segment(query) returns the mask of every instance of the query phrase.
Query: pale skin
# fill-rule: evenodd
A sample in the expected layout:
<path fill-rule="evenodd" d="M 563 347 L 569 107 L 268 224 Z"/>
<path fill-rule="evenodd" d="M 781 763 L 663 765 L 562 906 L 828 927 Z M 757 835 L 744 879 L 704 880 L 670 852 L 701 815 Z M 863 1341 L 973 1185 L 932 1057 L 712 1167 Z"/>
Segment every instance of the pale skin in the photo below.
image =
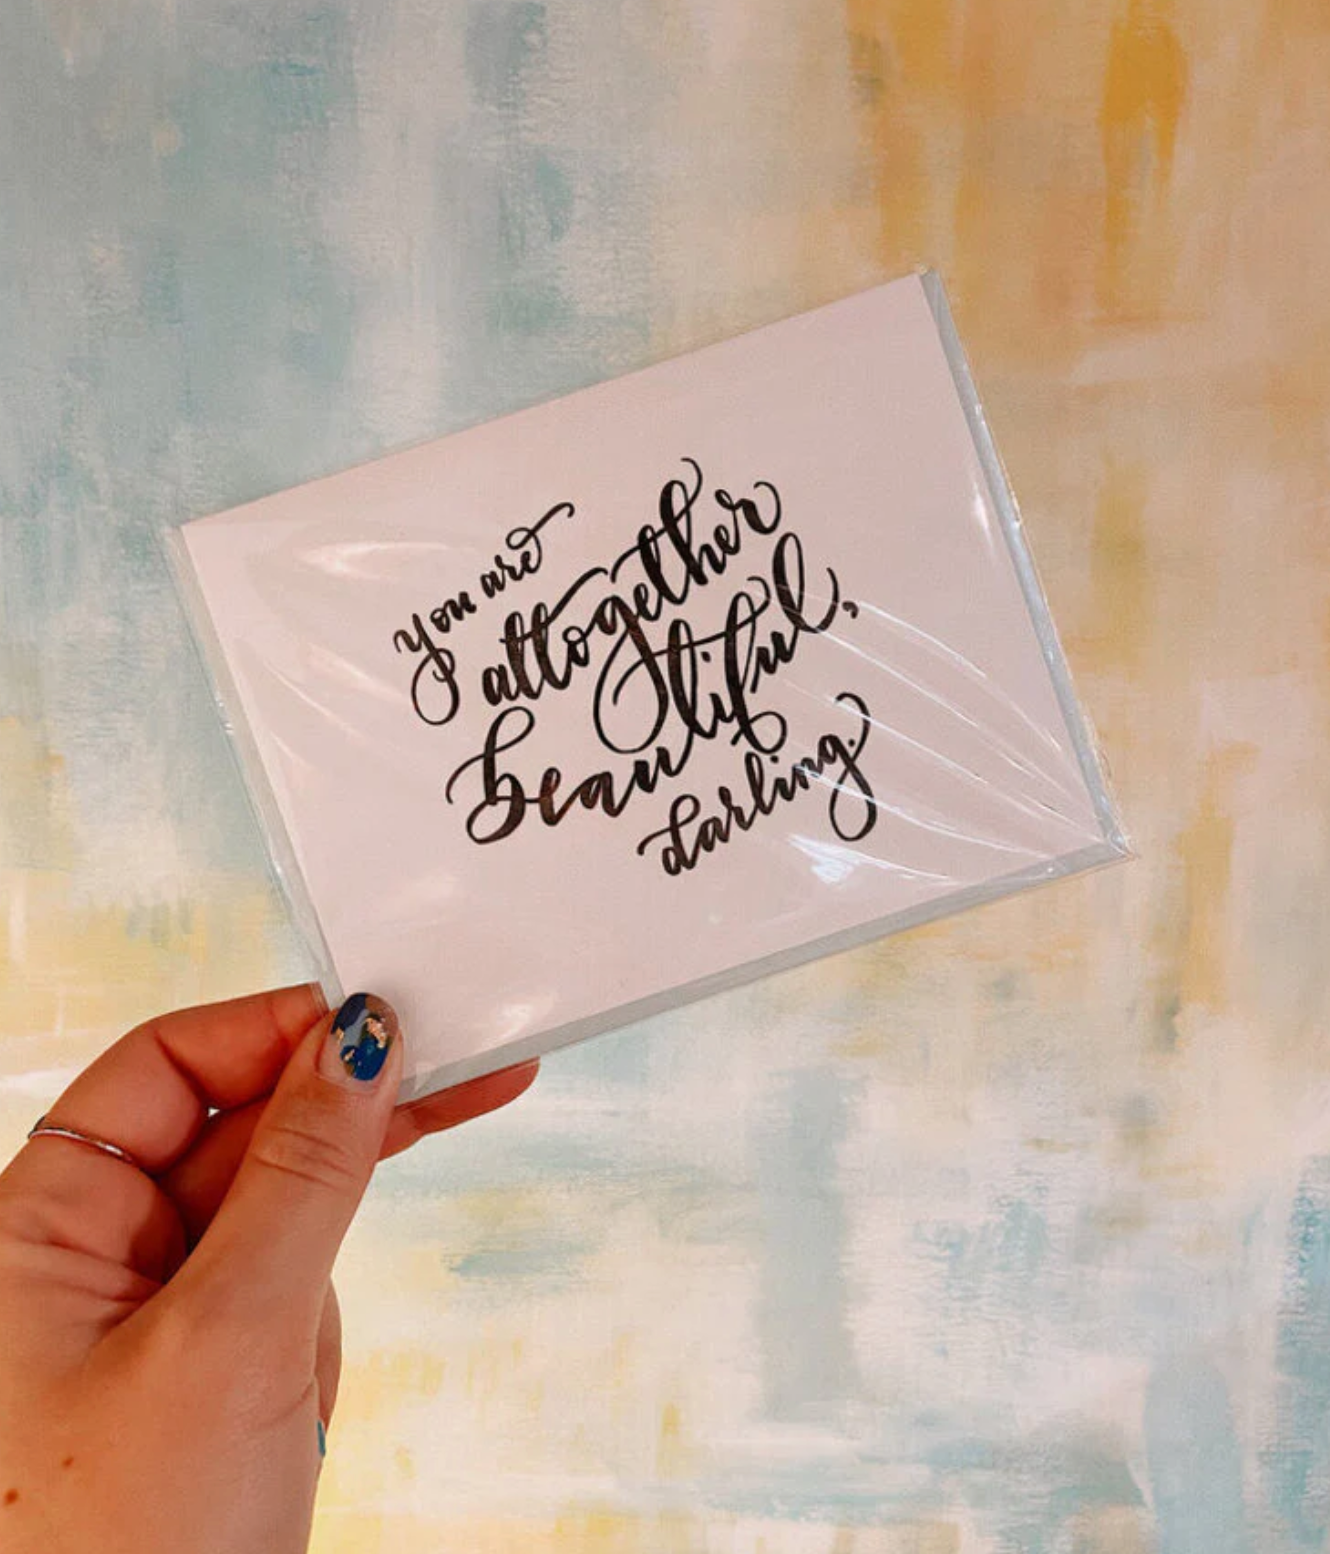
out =
<path fill-rule="evenodd" d="M 143 1170 L 74 1141 L 45 1137 L 28 1142 L 0 1177 L 0 1547 L 17 1554 L 305 1554 L 321 1462 L 318 1425 L 331 1422 L 340 1366 L 340 1325 L 331 1276 L 334 1259 L 378 1159 L 514 1099 L 533 1081 L 537 1065 L 528 1063 L 395 1110 L 404 1042 L 393 1041 L 380 1074 L 368 1084 L 336 1076 L 319 1056 L 333 1022 L 317 989 L 303 986 L 166 1015 L 131 1032 L 81 1074 L 48 1112 L 48 1120 L 127 1148 Z"/>

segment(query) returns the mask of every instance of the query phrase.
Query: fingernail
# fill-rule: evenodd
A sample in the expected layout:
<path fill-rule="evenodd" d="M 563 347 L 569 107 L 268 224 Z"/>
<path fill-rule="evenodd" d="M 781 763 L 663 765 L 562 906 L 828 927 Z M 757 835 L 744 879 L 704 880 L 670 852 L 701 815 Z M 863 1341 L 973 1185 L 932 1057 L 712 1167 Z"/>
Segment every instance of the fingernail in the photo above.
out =
<path fill-rule="evenodd" d="M 375 1080 L 384 1066 L 389 1050 L 399 1034 L 398 1018 L 388 1003 L 372 994 L 354 993 L 345 1000 L 334 1019 L 329 1038 L 320 1054 L 319 1067 L 326 1077 L 352 1080 L 367 1084 Z"/>
<path fill-rule="evenodd" d="M 327 1449 L 326 1431 L 322 1419 L 317 1419 L 317 1435 L 319 1455 L 321 1459 L 326 1457 Z"/>

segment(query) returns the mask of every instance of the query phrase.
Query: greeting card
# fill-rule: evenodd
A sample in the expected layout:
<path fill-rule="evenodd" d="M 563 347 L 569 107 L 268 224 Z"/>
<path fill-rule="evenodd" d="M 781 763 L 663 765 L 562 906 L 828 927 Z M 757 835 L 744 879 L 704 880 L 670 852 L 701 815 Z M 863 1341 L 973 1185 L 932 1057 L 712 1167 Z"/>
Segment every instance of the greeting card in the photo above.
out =
<path fill-rule="evenodd" d="M 765 973 L 1125 855 L 1125 846 L 936 277 L 910 277 L 570 396 L 184 526 L 172 537 L 175 566 L 283 883 L 333 999 L 368 988 L 393 1001 L 408 1037 L 408 1098 Z"/>

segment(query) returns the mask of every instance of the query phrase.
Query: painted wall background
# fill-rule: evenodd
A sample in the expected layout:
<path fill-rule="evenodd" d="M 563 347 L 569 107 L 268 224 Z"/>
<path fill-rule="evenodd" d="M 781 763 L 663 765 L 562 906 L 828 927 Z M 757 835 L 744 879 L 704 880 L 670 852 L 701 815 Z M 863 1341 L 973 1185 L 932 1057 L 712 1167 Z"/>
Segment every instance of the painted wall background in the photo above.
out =
<path fill-rule="evenodd" d="M 1325 1548 L 1330 1530 L 1330 805 L 1330 288 L 1330 11 L 1321 0 L 903 0 L 563 3 L 512 0 L 8 0 L 0 17 L 0 1142 L 6 1154 L 66 1076 L 142 1015 L 305 975 L 154 544 L 159 528 L 661 357 L 933 261 L 943 270 L 1079 682 L 1103 738 L 1141 861 L 887 942 L 556 1057 L 526 1100 L 385 1167 L 342 1261 L 348 1359 L 315 1536 L 318 1554 L 453 1550 L 649 1554 L 1293 1554 Z"/>

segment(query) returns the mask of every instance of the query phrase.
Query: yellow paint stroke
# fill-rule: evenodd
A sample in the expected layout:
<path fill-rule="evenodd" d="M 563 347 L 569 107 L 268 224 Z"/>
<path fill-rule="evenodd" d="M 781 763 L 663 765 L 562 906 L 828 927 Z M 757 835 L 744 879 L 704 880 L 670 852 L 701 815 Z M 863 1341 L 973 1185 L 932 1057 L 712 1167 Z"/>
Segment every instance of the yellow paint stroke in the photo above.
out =
<path fill-rule="evenodd" d="M 1220 1011 L 1226 1004 L 1226 929 L 1231 878 L 1231 860 L 1235 827 L 1231 812 L 1232 792 L 1237 777 L 1250 769 L 1256 753 L 1251 745 L 1233 743 L 1216 750 L 1207 761 L 1201 795 L 1194 818 L 1181 832 L 1175 845 L 1182 869 L 1182 936 L 1176 982 L 1181 1006 Z"/>
<path fill-rule="evenodd" d="M 374 1352 L 359 1364 L 346 1367 L 347 1392 L 354 1394 L 356 1405 L 356 1422 L 361 1425 L 387 1418 L 407 1400 L 425 1400 L 436 1397 L 446 1380 L 448 1357 L 412 1348 Z"/>
<path fill-rule="evenodd" d="M 1100 121 L 1106 188 L 1099 294 L 1101 310 L 1112 317 L 1155 318 L 1162 309 L 1171 273 L 1167 202 L 1180 121 L 1187 95 L 1188 67 L 1185 51 L 1169 19 L 1170 0 L 1127 0 L 1126 11 L 1112 25 L 1105 76 Z"/>
<path fill-rule="evenodd" d="M 1325 5 L 1325 0 L 1265 0 L 1264 11 L 1265 26 L 1269 33 L 1297 39 L 1305 39 L 1330 32 L 1330 6 Z"/>
<path fill-rule="evenodd" d="M 514 1517 L 428 1517 L 369 1513 L 349 1507 L 316 1516 L 311 1554 L 437 1554 L 441 1550 L 464 1550 L 471 1554 L 607 1554 L 694 1554 L 703 1548 L 752 1550 L 754 1554 L 795 1554 L 813 1547 L 839 1554 L 959 1554 L 964 1544 L 957 1524 L 944 1520 L 900 1522 L 872 1527 L 799 1524 L 744 1529 L 734 1516 L 720 1511 L 702 1518 L 679 1510 L 641 1513 L 591 1506 L 569 1509 L 547 1521 Z"/>
<path fill-rule="evenodd" d="M 1071 1547 L 1079 1554 L 1150 1554 L 1157 1546 L 1150 1524 L 1152 1519 L 1144 1508 L 1111 1506 L 1106 1507 L 1093 1506 L 1078 1512 L 1070 1521 Z"/>
<path fill-rule="evenodd" d="M 965 14 L 959 84 L 961 138 L 953 210 L 955 253 L 951 270 L 958 302 L 971 308 L 970 349 L 982 353 L 985 341 L 1000 332 L 1003 317 L 1029 314 L 1024 298 L 1028 288 L 1019 278 L 1028 265 L 1028 197 L 1004 176 L 1011 143 L 994 127 L 1018 120 L 1020 109 L 1004 97 L 1007 92 L 1022 93 L 1030 70 L 1029 51 L 1024 46 L 1013 52 L 1010 26 L 994 6 L 969 7 Z"/>
<path fill-rule="evenodd" d="M 1097 218 L 1098 176 L 1088 176 L 1086 149 L 1098 95 L 1098 74 L 1079 93 L 1066 85 L 1083 77 L 1075 51 L 1058 52 L 1047 40 L 1055 13 L 1047 6 L 1033 13 L 992 4 L 966 7 L 960 33 L 958 79 L 949 102 L 955 121 L 945 164 L 954 178 L 947 191 L 952 246 L 946 272 L 982 382 L 986 358 L 1028 363 L 1043 372 L 1075 357 L 1092 299 L 1097 255 L 1087 237 Z"/>
<path fill-rule="evenodd" d="M 17 717 L 0 717 L 0 770 L 5 776 L 0 788 L 0 866 L 19 866 L 30 863 L 56 869 L 71 868 L 75 857 L 74 828 L 62 757 L 53 752 L 37 730 Z"/>
<path fill-rule="evenodd" d="M 6 1068 L 79 1067 L 134 1021 L 170 1008 L 253 991 L 274 981 L 272 944 L 281 908 L 271 890 L 222 872 L 201 879 L 199 899 L 102 900 L 89 895 L 84 877 L 77 811 L 68 786 L 65 759 L 50 746 L 40 728 L 15 717 L 0 718 L 0 891 L 0 1064 Z"/>
<path fill-rule="evenodd" d="M 665 1512 L 641 1517 L 616 1510 L 579 1510 L 557 1518 L 552 1527 L 551 1550 L 583 1551 L 587 1554 L 664 1554 L 690 1554 L 702 1544 L 696 1520 L 685 1512 Z"/>
<path fill-rule="evenodd" d="M 670 1402 L 662 1406 L 658 1435 L 656 1472 L 659 1479 L 677 1479 L 683 1477 L 687 1466 L 687 1454 L 683 1439 L 681 1410 L 676 1403 Z"/>
<path fill-rule="evenodd" d="M 938 204 L 938 180 L 929 158 L 930 127 L 955 78 L 954 20 L 951 0 L 846 0 L 845 19 L 852 81 L 862 114 L 862 135 L 872 164 L 874 196 L 878 220 L 878 255 L 885 273 L 896 273 L 936 260 L 933 213 Z"/>
<path fill-rule="evenodd" d="M 1086 636 L 1078 642 L 1078 664 L 1090 671 L 1118 670 L 1130 673 L 1139 668 L 1150 627 L 1150 578 L 1146 540 L 1145 512 L 1148 484 L 1145 464 L 1111 460 L 1099 490 L 1090 550 L 1091 605 Z"/>
<path fill-rule="evenodd" d="M 43 1051 L 24 1049 L 23 1066 L 83 1065 L 131 1022 L 174 1007 L 238 995 L 272 984 L 274 977 L 271 948 L 279 908 L 270 893 L 222 874 L 204 880 L 201 901 L 153 902 L 140 910 L 130 903 L 89 904 L 76 897 L 76 874 L 47 869 L 0 870 L 0 890 L 9 910 L 0 930 L 0 1040 L 39 1038 Z"/>
<path fill-rule="evenodd" d="M 831 1546 L 831 1554 L 959 1554 L 961 1547 L 960 1529 L 953 1523 L 938 1521 L 901 1523 L 870 1529 L 855 1527 L 843 1527 L 839 1529 Z"/>

